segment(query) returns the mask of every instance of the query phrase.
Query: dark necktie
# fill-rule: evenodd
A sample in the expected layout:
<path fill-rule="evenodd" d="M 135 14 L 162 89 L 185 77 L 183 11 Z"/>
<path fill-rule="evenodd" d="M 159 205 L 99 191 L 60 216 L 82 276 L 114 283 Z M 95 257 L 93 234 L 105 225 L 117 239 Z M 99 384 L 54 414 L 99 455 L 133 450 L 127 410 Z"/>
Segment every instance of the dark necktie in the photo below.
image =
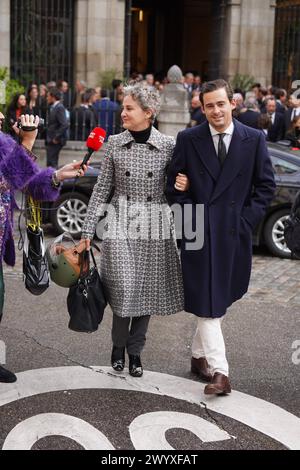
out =
<path fill-rule="evenodd" d="M 222 167 L 224 162 L 225 161 L 227 152 L 226 151 L 226 147 L 224 142 L 223 139 L 226 134 L 225 133 L 221 133 L 220 135 L 219 133 L 218 151 L 218 158 L 221 165 Z"/>

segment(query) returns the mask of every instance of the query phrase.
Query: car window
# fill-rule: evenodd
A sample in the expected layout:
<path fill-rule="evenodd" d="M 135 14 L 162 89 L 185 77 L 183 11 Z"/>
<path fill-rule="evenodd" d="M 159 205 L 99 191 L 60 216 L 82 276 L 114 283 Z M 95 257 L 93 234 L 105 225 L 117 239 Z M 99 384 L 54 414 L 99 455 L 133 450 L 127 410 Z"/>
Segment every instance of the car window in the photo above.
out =
<path fill-rule="evenodd" d="M 271 156 L 272 164 L 275 173 L 279 175 L 287 174 L 291 174 L 299 171 L 300 169 L 300 163 L 299 161 L 299 166 L 297 165 L 280 158 L 279 157 Z"/>

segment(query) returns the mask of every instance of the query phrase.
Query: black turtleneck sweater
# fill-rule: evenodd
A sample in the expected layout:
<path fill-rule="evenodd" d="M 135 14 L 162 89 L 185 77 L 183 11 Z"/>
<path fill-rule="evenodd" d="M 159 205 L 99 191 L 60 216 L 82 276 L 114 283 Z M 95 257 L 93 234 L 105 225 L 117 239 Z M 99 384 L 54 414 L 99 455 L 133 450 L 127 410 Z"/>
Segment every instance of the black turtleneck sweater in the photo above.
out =
<path fill-rule="evenodd" d="M 141 131 L 130 131 L 130 132 L 136 143 L 143 144 L 147 142 L 150 136 L 151 132 L 152 126 L 149 127 Z"/>

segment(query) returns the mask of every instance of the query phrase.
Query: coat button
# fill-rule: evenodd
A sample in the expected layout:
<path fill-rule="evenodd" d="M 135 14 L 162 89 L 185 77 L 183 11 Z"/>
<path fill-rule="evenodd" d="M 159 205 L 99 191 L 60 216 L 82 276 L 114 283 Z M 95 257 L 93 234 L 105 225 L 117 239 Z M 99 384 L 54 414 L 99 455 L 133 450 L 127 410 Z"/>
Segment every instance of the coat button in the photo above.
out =
<path fill-rule="evenodd" d="M 127 201 L 130 201 L 130 196 L 127 195 Z"/>
<path fill-rule="evenodd" d="M 231 206 L 234 206 L 235 205 L 235 201 L 231 201 Z"/>
<path fill-rule="evenodd" d="M 150 178 L 153 177 L 153 172 L 149 171 L 148 174 L 149 179 Z"/>
<path fill-rule="evenodd" d="M 147 197 L 147 202 L 151 202 L 152 201 L 152 197 L 150 196 Z"/>
<path fill-rule="evenodd" d="M 128 171 L 127 170 L 125 174 L 128 178 L 130 176 L 130 172 Z"/>
<path fill-rule="evenodd" d="M 231 229 L 230 232 L 231 235 L 235 235 L 236 231 L 235 233 L 235 229 Z"/>

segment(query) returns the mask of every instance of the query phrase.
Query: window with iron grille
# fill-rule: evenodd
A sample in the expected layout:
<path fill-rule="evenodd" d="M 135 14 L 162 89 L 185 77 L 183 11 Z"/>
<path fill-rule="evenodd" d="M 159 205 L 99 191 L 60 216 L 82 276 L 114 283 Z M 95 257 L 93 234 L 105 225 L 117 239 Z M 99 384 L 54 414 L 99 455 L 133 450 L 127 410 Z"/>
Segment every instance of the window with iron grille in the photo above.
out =
<path fill-rule="evenodd" d="M 32 81 L 39 83 L 62 79 L 72 83 L 73 79 L 73 46 L 74 24 L 74 0 L 11 0 L 11 76 L 19 80 L 25 85 Z"/>
<path fill-rule="evenodd" d="M 291 83 L 295 80 L 300 80 L 300 0 L 277 0 L 276 7 L 275 34 L 273 68 L 273 84 L 282 88 L 291 89 Z"/>

